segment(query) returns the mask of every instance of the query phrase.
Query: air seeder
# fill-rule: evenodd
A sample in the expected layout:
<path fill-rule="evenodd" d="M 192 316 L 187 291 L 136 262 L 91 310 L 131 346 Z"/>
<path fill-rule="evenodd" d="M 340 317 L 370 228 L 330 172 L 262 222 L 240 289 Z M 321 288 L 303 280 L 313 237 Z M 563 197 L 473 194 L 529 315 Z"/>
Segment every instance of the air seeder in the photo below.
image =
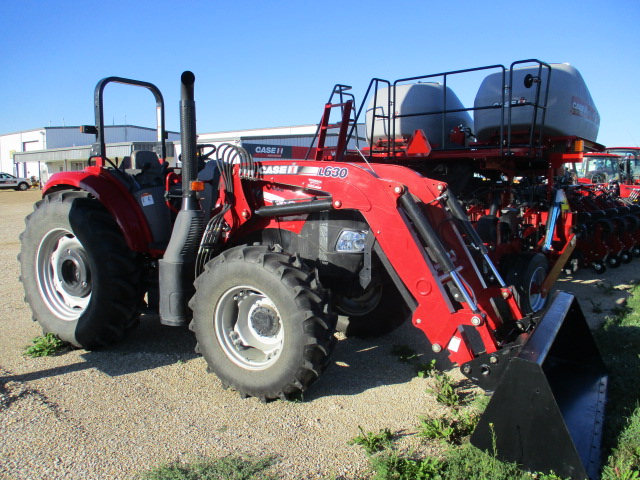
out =
<path fill-rule="evenodd" d="M 572 478 L 596 477 L 607 376 L 581 310 L 572 295 L 559 292 L 545 312 L 522 313 L 518 292 L 504 279 L 462 205 L 445 182 L 393 162 L 333 155 L 320 144 L 313 160 L 255 160 L 241 148 L 231 145 L 198 149 L 195 124 L 194 75 L 185 71 L 181 78 L 182 166 L 172 169 L 165 161 L 164 103 L 159 90 L 149 83 L 111 76 L 99 82 L 95 92 L 96 125 L 84 129 L 97 135 L 90 161 L 94 164 L 79 172 L 62 172 L 50 178 L 21 238 L 21 279 L 35 319 L 48 331 L 77 346 L 90 349 L 104 347 L 121 339 L 136 323 L 141 306 L 158 307 L 163 325 L 190 325 L 197 338 L 197 349 L 224 385 L 262 400 L 285 399 L 307 389 L 329 365 L 338 313 L 347 318 L 346 332 L 375 336 L 391 330 L 407 318 L 428 337 L 434 352 L 444 352 L 470 380 L 494 394 L 472 442 L 489 449 L 495 435 L 498 456 L 537 470 L 551 470 Z M 103 114 L 103 89 L 112 82 L 144 87 L 155 95 L 158 113 L 158 140 L 156 152 L 135 152 L 119 165 L 106 156 Z"/>

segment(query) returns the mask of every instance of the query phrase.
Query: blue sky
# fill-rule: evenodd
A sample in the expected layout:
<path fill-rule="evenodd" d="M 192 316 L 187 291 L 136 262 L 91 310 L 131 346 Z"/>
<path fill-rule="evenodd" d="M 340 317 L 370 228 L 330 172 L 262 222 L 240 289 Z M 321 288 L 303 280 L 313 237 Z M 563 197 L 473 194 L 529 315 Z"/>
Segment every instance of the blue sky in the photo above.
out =
<path fill-rule="evenodd" d="M 198 133 L 316 123 L 334 83 L 352 84 L 359 100 L 372 77 L 392 79 L 536 58 L 550 63 L 567 62 L 578 68 L 585 80 L 602 118 L 598 141 L 608 146 L 640 145 L 640 0 L 496 1 L 309 1 L 187 1 L 181 2 L 118 0 L 103 2 L 0 0 L 3 21 L 0 30 L 0 134 L 46 126 L 93 124 L 93 89 L 100 78 L 114 75 L 153 82 L 164 92 L 168 129 L 179 130 L 179 78 L 183 69 L 195 72 Z M 111 85 L 106 89 L 106 123 L 155 126 L 153 97 L 144 90 Z M 456 91 L 466 105 L 472 103 L 475 90 L 462 84 Z"/>

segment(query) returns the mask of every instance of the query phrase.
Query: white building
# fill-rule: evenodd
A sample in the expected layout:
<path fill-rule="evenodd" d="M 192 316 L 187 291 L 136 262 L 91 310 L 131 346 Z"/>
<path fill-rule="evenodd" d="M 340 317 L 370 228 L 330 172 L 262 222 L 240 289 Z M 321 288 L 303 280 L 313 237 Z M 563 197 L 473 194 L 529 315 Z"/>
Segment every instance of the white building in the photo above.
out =
<path fill-rule="evenodd" d="M 88 146 L 95 142 L 95 136 L 81 133 L 80 127 L 45 127 L 36 129 L 0 135 L 0 171 L 23 177 L 34 177 L 46 180 L 50 174 L 64 169 L 69 170 L 78 170 L 84 167 L 89 156 L 81 147 Z M 105 126 L 105 138 L 107 143 L 156 142 L 157 129 L 129 125 Z M 169 142 L 179 140 L 179 134 L 175 132 L 168 132 Z M 67 156 L 59 154 L 49 155 L 45 152 L 67 150 Z M 19 158 L 24 152 L 29 154 Z"/>

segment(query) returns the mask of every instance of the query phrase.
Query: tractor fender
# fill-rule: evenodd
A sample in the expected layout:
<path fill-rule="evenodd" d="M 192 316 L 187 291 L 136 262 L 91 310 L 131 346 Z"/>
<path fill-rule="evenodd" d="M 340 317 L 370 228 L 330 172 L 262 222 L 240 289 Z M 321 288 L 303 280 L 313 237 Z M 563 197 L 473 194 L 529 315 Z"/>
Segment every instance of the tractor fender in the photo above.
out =
<path fill-rule="evenodd" d="M 151 242 L 153 241 L 152 234 L 144 214 L 128 188 L 120 181 L 101 167 L 88 167 L 82 171 L 62 172 L 54 174 L 48 181 L 43 190 L 43 196 L 64 189 L 78 189 L 88 192 L 101 202 L 117 222 L 130 249 L 139 252 L 149 252 Z"/>

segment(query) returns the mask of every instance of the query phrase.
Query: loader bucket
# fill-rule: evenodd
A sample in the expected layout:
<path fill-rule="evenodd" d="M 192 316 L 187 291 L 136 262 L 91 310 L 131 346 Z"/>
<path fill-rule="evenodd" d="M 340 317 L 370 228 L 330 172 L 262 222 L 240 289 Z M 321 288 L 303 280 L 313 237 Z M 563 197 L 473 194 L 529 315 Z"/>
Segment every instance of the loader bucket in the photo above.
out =
<path fill-rule="evenodd" d="M 608 377 L 603 362 L 579 305 L 571 293 L 558 292 L 553 302 L 518 354 L 508 361 L 485 412 L 471 438 L 472 444 L 504 461 L 516 462 L 528 470 L 548 473 L 552 471 L 564 478 L 596 480 L 600 464 L 600 448 Z"/>

